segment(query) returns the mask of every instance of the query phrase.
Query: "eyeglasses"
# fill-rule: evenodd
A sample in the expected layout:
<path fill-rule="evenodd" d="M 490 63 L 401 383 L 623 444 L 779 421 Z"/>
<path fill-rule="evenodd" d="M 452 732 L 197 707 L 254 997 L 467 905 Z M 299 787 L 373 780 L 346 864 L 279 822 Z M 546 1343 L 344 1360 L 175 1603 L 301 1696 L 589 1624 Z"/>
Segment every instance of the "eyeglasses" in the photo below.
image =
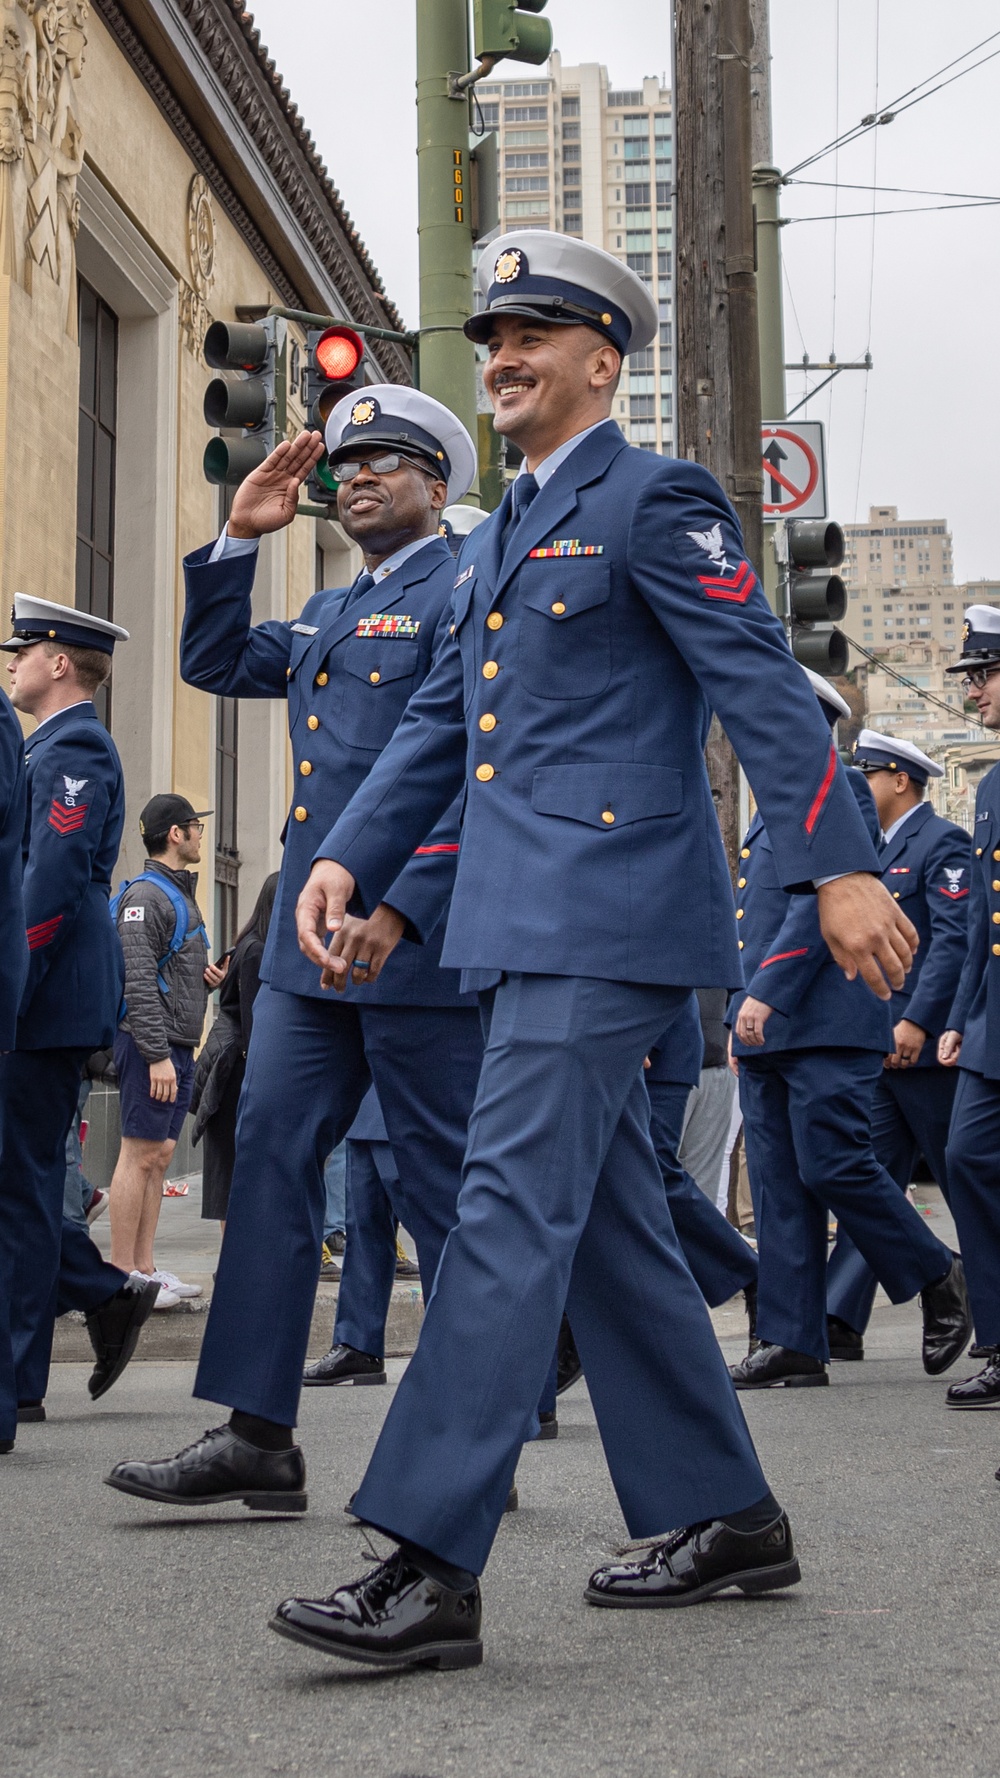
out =
<path fill-rule="evenodd" d="M 185 826 L 185 832 L 189 833 L 192 828 L 196 830 L 199 836 L 203 834 L 205 830 L 205 822 L 200 820 L 193 820 L 184 824 Z"/>
<path fill-rule="evenodd" d="M 339 462 L 330 465 L 330 472 L 338 483 L 349 483 L 359 475 L 362 469 L 367 467 L 372 474 L 381 475 L 394 473 L 404 464 L 422 471 L 433 479 L 445 479 L 442 471 L 436 470 L 417 459 L 393 452 L 369 460 Z"/>
<path fill-rule="evenodd" d="M 981 689 L 985 687 L 987 680 L 1000 671 L 1000 662 L 974 670 L 963 676 L 961 683 L 964 690 Z"/>

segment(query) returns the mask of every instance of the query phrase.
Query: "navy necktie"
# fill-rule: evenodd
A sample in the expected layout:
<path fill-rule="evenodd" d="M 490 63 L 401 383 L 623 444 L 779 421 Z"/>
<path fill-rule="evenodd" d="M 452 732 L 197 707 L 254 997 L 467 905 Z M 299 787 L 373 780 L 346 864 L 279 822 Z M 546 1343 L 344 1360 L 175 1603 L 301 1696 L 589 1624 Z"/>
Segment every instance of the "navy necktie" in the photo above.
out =
<path fill-rule="evenodd" d="M 345 609 L 366 596 L 376 585 L 375 577 L 368 571 L 364 570 L 350 589 L 345 604 Z"/>
<path fill-rule="evenodd" d="M 511 492 L 511 512 L 504 530 L 502 546 L 505 549 L 513 532 L 522 520 L 540 491 L 539 485 L 534 475 L 530 473 L 518 474 L 512 485 Z"/>

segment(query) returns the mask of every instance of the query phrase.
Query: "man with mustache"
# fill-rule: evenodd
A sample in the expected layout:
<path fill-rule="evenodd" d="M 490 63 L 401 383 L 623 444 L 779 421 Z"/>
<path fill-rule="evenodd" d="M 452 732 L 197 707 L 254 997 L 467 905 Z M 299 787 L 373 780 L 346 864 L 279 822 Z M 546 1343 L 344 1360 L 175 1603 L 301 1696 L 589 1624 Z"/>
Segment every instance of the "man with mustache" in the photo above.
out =
<path fill-rule="evenodd" d="M 461 993 L 458 972 L 439 968 L 442 925 L 459 849 L 456 807 L 419 836 L 370 917 L 349 921 L 339 937 L 347 967 L 331 997 L 295 943 L 294 906 L 318 844 L 385 747 L 448 629 L 455 562 L 438 528 L 442 508 L 467 493 L 477 466 L 472 440 L 460 422 L 438 402 L 408 387 L 373 385 L 338 402 L 327 423 L 326 444 L 338 482 L 337 517 L 365 555 L 365 570 L 350 588 L 314 594 L 297 621 L 251 624 L 251 595 L 259 538 L 292 522 L 301 484 L 323 452 L 323 440 L 313 432 L 281 445 L 238 489 L 224 538 L 189 557 L 181 665 L 185 680 L 219 696 L 287 698 L 295 783 L 276 898 L 264 955 L 238 1123 L 236 1157 L 226 1230 L 194 1393 L 233 1409 L 230 1420 L 173 1459 L 119 1463 L 107 1481 L 123 1491 L 174 1504 L 198 1505 L 236 1499 L 261 1510 L 305 1510 L 304 1457 L 293 1439 L 321 1254 L 325 1159 L 351 1125 L 374 1079 L 401 1179 L 395 1213 L 415 1237 L 425 1294 L 429 1295 L 442 1244 L 453 1223 L 468 1123 L 483 1049 L 475 997 Z M 325 1367 L 332 1382 L 383 1373 L 380 1327 L 377 1352 L 336 1348 Z"/>

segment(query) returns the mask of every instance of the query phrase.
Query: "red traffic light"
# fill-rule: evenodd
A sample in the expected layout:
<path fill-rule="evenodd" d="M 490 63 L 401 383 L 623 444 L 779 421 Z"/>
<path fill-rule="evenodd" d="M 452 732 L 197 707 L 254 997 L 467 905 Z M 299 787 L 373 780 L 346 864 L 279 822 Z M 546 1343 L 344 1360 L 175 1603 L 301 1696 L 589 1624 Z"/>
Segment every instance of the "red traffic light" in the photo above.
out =
<path fill-rule="evenodd" d="M 346 326 L 332 326 L 324 331 L 316 343 L 313 354 L 316 366 L 329 381 L 342 381 L 351 377 L 360 365 L 364 352 L 364 342 L 358 334 Z"/>

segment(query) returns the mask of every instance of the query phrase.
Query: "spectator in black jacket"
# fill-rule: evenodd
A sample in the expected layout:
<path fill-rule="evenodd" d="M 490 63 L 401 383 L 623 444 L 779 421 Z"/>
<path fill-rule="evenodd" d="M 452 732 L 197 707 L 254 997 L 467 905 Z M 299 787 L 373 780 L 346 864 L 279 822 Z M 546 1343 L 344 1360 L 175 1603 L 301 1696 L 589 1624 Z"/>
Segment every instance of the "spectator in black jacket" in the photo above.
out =
<path fill-rule="evenodd" d="M 207 937 L 196 898 L 197 876 L 190 867 L 199 864 L 203 819 L 183 796 L 167 793 L 153 797 L 140 815 L 140 831 L 149 858 L 145 869 L 120 899 L 116 917 L 126 962 L 125 1014 L 115 1038 L 114 1057 L 119 1083 L 122 1124 L 121 1150 L 111 1185 L 110 1212 L 113 1263 L 128 1272 L 156 1278 L 161 1288 L 154 1308 L 174 1307 L 182 1298 L 201 1295 L 201 1288 L 155 1268 L 153 1245 L 162 1198 L 163 1181 L 190 1103 L 194 1072 L 194 1051 L 201 1038 L 209 992 L 223 981 L 224 971 L 207 963 Z"/>
<path fill-rule="evenodd" d="M 253 1005 L 260 986 L 259 970 L 275 898 L 278 876 L 275 871 L 264 881 L 251 915 L 235 941 L 220 993 L 218 1015 L 196 1065 L 191 1110 L 195 1118 L 192 1139 L 195 1144 L 205 1137 L 201 1213 L 204 1219 L 219 1219 L 224 1233 L 235 1154 L 236 1118 L 252 1024 Z"/>

